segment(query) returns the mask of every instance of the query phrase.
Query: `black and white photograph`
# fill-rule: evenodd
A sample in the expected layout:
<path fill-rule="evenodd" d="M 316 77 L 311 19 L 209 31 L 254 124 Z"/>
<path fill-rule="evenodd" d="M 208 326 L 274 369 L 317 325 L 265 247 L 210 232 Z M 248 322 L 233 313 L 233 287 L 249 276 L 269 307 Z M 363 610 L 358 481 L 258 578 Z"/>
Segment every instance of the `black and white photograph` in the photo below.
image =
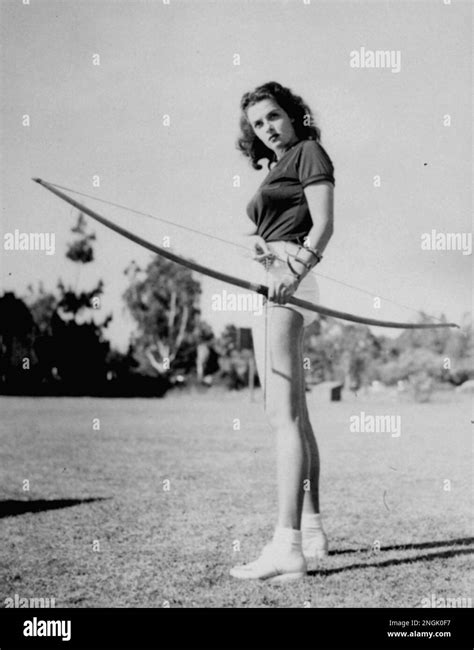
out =
<path fill-rule="evenodd" d="M 473 222 L 472 0 L 0 0 L 0 158 L 1 164 L 0 365 L 0 649 L 15 648 L 473 648 L 468 622 L 472 608 L 474 379 L 472 226 Z"/>

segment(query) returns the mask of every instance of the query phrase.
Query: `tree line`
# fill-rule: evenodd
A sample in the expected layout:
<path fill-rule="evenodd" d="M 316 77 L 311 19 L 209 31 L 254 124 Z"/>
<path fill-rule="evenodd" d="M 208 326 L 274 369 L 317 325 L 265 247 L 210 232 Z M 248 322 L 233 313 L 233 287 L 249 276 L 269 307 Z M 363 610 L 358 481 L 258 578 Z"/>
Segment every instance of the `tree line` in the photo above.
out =
<path fill-rule="evenodd" d="M 202 320 L 200 308 L 201 286 L 188 269 L 155 255 L 144 269 L 133 262 L 124 270 L 128 284 L 122 298 L 135 324 L 126 353 L 114 349 L 107 337 L 107 328 L 113 318 L 110 314 L 101 316 L 101 301 L 104 290 L 103 281 L 86 291 L 67 285 L 60 279 L 54 292 L 46 291 L 42 285 L 28 287 L 26 294 L 20 297 L 9 291 L 0 296 L 0 394 L 33 395 L 161 396 L 171 389 L 191 383 L 199 383 L 205 386 L 222 383 L 233 389 L 245 388 L 255 371 L 250 332 L 229 324 L 221 335 L 216 337 L 209 324 Z M 395 339 L 375 335 L 365 326 L 345 323 L 322 317 L 308 328 L 305 340 L 305 367 L 308 384 L 316 384 L 325 381 L 336 381 L 355 391 L 376 381 L 389 386 L 405 382 L 420 399 L 436 385 L 458 385 L 474 376 L 471 326 L 467 316 L 461 329 L 405 330 Z M 94 234 L 88 231 L 85 217 L 80 213 L 76 225 L 72 228 L 73 240 L 67 246 L 66 257 L 80 268 L 94 261 Z M 420 322 L 428 322 L 427 316 L 420 312 Z"/>

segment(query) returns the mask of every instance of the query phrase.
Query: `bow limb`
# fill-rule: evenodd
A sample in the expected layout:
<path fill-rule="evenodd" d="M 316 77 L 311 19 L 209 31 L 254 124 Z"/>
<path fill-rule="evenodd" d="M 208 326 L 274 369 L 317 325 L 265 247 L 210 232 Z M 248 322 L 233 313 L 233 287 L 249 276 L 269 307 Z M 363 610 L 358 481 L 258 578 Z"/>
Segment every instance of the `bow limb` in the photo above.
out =
<path fill-rule="evenodd" d="M 33 178 L 33 180 L 77 209 L 91 217 L 103 225 L 146 249 L 187 268 L 207 276 L 241 288 L 255 292 L 267 298 L 268 294 L 268 286 L 251 282 L 209 268 L 193 261 L 184 258 L 168 250 L 150 242 L 111 221 L 60 191 L 47 182 L 39 178 Z M 452 327 L 460 327 L 454 323 L 438 323 L 434 324 L 420 323 L 406 323 L 387 321 L 363 317 L 318 305 L 291 296 L 287 303 L 330 317 L 357 323 L 381 327 L 407 329 L 420 329 Z"/>

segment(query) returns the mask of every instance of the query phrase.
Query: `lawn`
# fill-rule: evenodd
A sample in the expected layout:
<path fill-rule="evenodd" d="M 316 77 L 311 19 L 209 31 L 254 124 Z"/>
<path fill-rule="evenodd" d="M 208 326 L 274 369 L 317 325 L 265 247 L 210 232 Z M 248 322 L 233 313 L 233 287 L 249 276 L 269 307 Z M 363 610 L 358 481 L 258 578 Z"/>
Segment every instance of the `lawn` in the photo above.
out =
<path fill-rule="evenodd" d="M 251 403 L 247 392 L 232 393 L 215 389 L 206 393 L 171 393 L 163 399 L 1 398 L 0 561 L 0 608 L 7 597 L 54 598 L 58 607 L 420 607 L 423 598 L 470 598 L 470 565 L 474 548 L 471 524 L 471 398 L 454 393 L 436 395 L 431 403 L 417 404 L 388 395 L 343 396 L 343 402 L 331 404 L 320 390 L 307 394 L 322 457 L 322 508 L 332 554 L 300 582 L 282 586 L 236 581 L 227 574 L 233 564 L 252 559 L 270 537 L 275 519 L 274 451 L 271 432 L 264 419 L 260 395 Z M 349 430 L 349 417 L 361 413 L 401 415 L 402 430 L 399 438 L 387 433 L 354 433 Z"/>

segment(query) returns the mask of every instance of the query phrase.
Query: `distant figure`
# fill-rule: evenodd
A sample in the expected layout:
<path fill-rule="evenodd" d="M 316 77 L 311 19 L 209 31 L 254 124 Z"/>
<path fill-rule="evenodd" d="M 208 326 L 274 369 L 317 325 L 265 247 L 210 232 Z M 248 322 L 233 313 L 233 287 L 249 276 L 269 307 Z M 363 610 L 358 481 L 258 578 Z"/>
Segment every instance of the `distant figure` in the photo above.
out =
<path fill-rule="evenodd" d="M 197 345 L 197 355 L 196 359 L 197 377 L 199 383 L 208 387 L 211 387 L 213 382 L 213 376 L 219 369 L 219 356 L 212 344 L 208 342 L 203 342 Z"/>

